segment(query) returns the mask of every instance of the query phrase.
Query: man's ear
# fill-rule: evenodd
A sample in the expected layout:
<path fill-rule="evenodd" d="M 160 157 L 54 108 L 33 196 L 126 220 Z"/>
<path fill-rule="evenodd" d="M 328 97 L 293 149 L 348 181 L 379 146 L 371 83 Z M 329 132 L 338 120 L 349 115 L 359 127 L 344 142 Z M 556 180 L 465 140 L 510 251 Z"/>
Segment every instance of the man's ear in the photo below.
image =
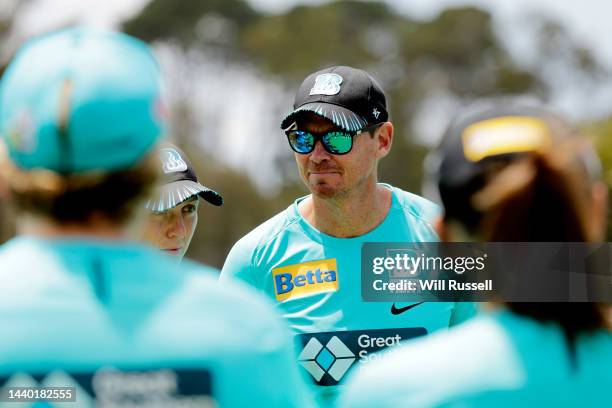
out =
<path fill-rule="evenodd" d="M 377 158 L 382 158 L 386 156 L 389 152 L 391 148 L 393 139 L 394 132 L 394 128 L 392 122 L 384 122 L 375 132 L 375 137 L 377 138 L 378 142 Z"/>

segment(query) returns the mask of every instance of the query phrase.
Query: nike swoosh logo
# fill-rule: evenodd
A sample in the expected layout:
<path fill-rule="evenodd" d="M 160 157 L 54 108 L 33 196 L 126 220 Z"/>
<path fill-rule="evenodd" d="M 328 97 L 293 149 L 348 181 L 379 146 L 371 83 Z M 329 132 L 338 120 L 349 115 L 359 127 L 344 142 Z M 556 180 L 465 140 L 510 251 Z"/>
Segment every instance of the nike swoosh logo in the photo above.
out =
<path fill-rule="evenodd" d="M 400 308 L 396 308 L 395 304 L 393 302 L 391 309 L 391 313 L 394 315 L 398 315 L 407 311 L 425 302 L 419 302 L 414 304 L 413 304 Z"/>

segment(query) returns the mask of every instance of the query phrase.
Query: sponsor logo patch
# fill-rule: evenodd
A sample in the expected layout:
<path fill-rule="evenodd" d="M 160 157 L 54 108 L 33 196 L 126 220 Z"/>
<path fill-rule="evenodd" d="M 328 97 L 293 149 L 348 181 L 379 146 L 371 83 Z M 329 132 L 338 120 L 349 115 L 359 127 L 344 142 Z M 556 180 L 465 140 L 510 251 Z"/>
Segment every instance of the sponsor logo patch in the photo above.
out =
<path fill-rule="evenodd" d="M 298 362 L 310 375 L 318 386 L 331 386 L 339 384 L 351 368 L 360 364 L 366 364 L 371 361 L 381 358 L 387 358 L 387 356 L 375 353 L 389 347 L 395 347 L 402 341 L 427 334 L 427 330 L 423 327 L 409 328 L 364 330 L 301 334 L 295 336 L 299 353 Z"/>
<path fill-rule="evenodd" d="M 277 301 L 283 301 L 288 299 L 305 297 L 315 294 L 327 292 L 334 292 L 338 290 L 339 283 L 336 259 L 332 258 L 279 267 L 272 270 L 272 275 L 274 282 L 275 293 Z"/>
<path fill-rule="evenodd" d="M 391 313 L 394 315 L 398 315 L 403 313 L 407 311 L 424 303 L 425 302 L 419 302 L 403 307 L 399 307 L 399 308 L 395 306 L 395 303 L 392 304 L 391 309 Z"/>

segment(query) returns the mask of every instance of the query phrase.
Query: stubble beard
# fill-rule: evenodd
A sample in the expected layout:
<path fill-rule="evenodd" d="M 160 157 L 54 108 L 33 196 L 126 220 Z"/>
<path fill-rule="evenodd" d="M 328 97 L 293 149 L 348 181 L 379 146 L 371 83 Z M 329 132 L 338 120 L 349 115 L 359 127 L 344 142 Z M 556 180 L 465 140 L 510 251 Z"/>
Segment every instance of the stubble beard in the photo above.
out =
<path fill-rule="evenodd" d="M 363 186 L 368 182 L 369 176 L 365 176 L 358 180 L 351 186 L 347 186 L 342 183 L 335 187 L 330 185 L 326 186 L 322 185 L 326 183 L 320 183 L 314 186 L 307 182 L 307 186 L 312 195 L 317 198 L 332 201 L 344 201 L 348 199 L 363 188 Z"/>

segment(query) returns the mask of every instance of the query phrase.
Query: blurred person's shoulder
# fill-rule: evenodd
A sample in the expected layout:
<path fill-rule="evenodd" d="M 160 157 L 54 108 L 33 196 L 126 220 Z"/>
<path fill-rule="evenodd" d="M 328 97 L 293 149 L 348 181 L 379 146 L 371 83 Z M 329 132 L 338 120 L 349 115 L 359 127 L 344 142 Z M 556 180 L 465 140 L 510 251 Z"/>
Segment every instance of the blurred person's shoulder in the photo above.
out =
<path fill-rule="evenodd" d="M 8 273 L 11 271 L 7 268 L 16 267 L 23 264 L 26 260 L 36 259 L 40 256 L 45 255 L 46 252 L 42 246 L 38 245 L 36 241 L 24 238 L 25 237 L 15 237 L 0 246 L 0 272 Z"/>
<path fill-rule="evenodd" d="M 581 388 L 589 397 L 583 400 L 587 406 L 592 406 L 588 401 L 598 401 L 603 383 L 610 384 L 605 373 L 612 363 L 612 334 L 601 331 L 579 339 L 577 351 L 578 361 L 578 372 L 572 372 L 569 362 L 568 349 L 560 328 L 551 324 L 543 324 L 507 311 L 498 311 L 481 315 L 449 331 L 439 332 L 384 353 L 379 360 L 350 377 L 340 406 L 345 407 L 440 406 L 450 402 L 469 401 L 469 406 L 512 406 L 511 401 L 536 401 L 543 398 L 563 402 L 558 393 L 566 390 L 573 399 Z M 555 406 L 577 406 L 571 403 Z"/>
<path fill-rule="evenodd" d="M 24 237 L 14 237 L 0 247 L 0 278 L 7 285 L 0 285 L 0 291 L 3 295 L 7 294 L 14 293 L 16 289 L 34 290 L 37 286 L 49 282 L 54 282 L 59 283 L 61 274 L 65 271 L 65 267 L 57 253 L 50 251 L 43 241 L 36 239 Z"/>
<path fill-rule="evenodd" d="M 438 332 L 383 353 L 377 361 L 358 371 L 349 379 L 341 400 L 340 407 L 359 407 L 378 406 L 383 407 L 406 406 L 437 406 L 455 395 L 479 391 L 491 388 L 509 388 L 516 387 L 524 381 L 524 373 L 519 357 L 514 351 L 511 339 L 499 323 L 489 316 L 480 316 L 451 330 Z"/>
<path fill-rule="evenodd" d="M 574 385 L 578 382 L 597 384 L 605 381 L 608 385 L 612 384 L 612 378 L 608 375 L 602 375 L 612 367 L 612 332 L 608 329 L 600 329 L 587 333 L 581 333 L 576 339 L 575 351 L 576 367 L 572 368 L 571 359 L 565 334 L 559 325 L 538 321 L 534 319 L 506 311 L 497 315 L 498 322 L 510 336 L 514 346 L 529 374 L 530 385 L 555 382 L 564 382 L 568 385 Z"/>
<path fill-rule="evenodd" d="M 432 224 L 441 216 L 443 212 L 441 207 L 435 203 L 425 198 L 413 193 L 408 192 L 388 184 L 380 183 L 384 186 L 390 189 L 396 198 L 399 206 L 406 216 L 412 218 L 425 222 L 428 224 Z"/>
<path fill-rule="evenodd" d="M 104 239 L 86 236 L 45 238 L 30 236 L 18 236 L 13 238 L 0 247 L 0 263 L 4 268 L 0 269 L 7 273 L 35 271 L 41 269 L 49 271 L 77 271 L 83 267 L 85 259 L 97 258 L 111 262 L 108 269 L 113 272 L 122 270 L 134 265 L 141 265 L 141 273 L 169 269 L 176 269 L 178 264 L 170 257 L 151 247 L 135 241 Z"/>
<path fill-rule="evenodd" d="M 184 259 L 181 263 L 180 268 L 184 273 L 189 274 L 202 274 L 209 277 L 214 277 L 218 278 L 221 271 L 217 268 L 213 266 L 199 262 L 188 259 Z"/>
<path fill-rule="evenodd" d="M 0 278 L 7 282 L 7 285 L 0 285 L 0 291 L 4 295 L 15 293 L 17 289 L 33 294 L 39 289 L 46 298 L 53 294 L 48 288 L 66 290 L 81 291 L 85 293 L 83 283 L 90 278 L 91 272 L 98 270 L 105 275 L 122 278 L 116 283 L 130 285 L 140 282 L 143 287 L 155 281 L 161 281 L 165 275 L 174 272 L 178 264 L 157 250 L 136 242 L 129 241 L 96 239 L 91 237 L 55 238 L 45 238 L 29 236 L 16 236 L 0 247 Z"/>
<path fill-rule="evenodd" d="M 156 344 L 166 341 L 190 342 L 188 334 L 212 347 L 231 350 L 235 344 L 228 340 L 228 330 L 236 334 L 231 338 L 246 348 L 255 337 L 283 336 L 287 333 L 274 307 L 253 290 L 240 282 L 219 284 L 219 272 L 215 268 L 185 260 L 179 264 L 174 258 L 161 253 L 157 249 L 136 243 L 118 242 L 102 242 L 94 240 L 54 240 L 24 237 L 16 237 L 0 247 L 0 278 L 4 283 L 0 287 L 0 308 L 13 311 L 40 310 L 72 316 L 79 307 L 83 315 L 98 316 L 102 313 L 123 320 L 128 309 L 148 323 L 142 327 L 141 336 L 145 339 L 155 339 Z M 202 344 L 193 344 L 194 353 Z"/>
<path fill-rule="evenodd" d="M 214 268 L 201 265 L 188 260 L 183 260 L 180 272 L 186 278 L 182 286 L 173 296 L 172 301 L 166 304 L 165 312 L 170 320 L 179 314 L 184 319 L 190 320 L 190 316 L 197 320 L 198 324 L 190 329 L 193 336 L 201 334 L 208 339 L 213 340 L 217 337 L 228 345 L 232 345 L 232 341 L 227 340 L 227 334 L 228 330 L 235 334 L 232 339 L 244 344 L 246 348 L 259 347 L 250 340 L 254 338 L 265 339 L 283 339 L 287 334 L 287 329 L 278 313 L 270 301 L 248 285 L 238 280 L 220 283 L 218 274 Z M 207 311 L 204 316 L 201 311 Z"/>

